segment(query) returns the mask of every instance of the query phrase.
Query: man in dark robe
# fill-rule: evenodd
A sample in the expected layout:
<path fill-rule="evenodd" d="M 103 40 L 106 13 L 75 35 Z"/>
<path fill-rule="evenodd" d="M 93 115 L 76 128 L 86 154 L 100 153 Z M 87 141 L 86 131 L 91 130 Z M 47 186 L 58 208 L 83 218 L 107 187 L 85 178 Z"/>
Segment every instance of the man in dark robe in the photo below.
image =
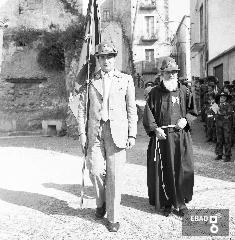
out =
<path fill-rule="evenodd" d="M 153 88 L 149 94 L 148 100 L 144 111 L 143 124 L 150 140 L 147 152 L 147 180 L 149 200 L 151 205 L 155 205 L 157 210 L 163 209 L 164 216 L 168 216 L 172 212 L 173 208 L 178 209 L 178 215 L 183 216 L 187 211 L 186 204 L 192 199 L 194 182 L 194 175 L 192 153 L 192 142 L 190 133 L 192 120 L 196 118 L 189 111 L 193 109 L 193 102 L 189 101 L 186 86 L 178 84 L 178 67 L 174 60 L 170 57 L 162 61 L 161 72 L 161 81 L 160 85 Z"/>

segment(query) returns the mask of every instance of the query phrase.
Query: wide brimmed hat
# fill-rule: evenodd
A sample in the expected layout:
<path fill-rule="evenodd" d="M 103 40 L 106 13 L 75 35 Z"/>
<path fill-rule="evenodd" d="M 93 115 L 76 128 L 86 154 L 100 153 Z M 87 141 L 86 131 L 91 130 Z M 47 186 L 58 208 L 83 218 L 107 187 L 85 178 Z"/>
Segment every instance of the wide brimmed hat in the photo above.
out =
<path fill-rule="evenodd" d="M 116 56 L 118 52 L 113 44 L 109 42 L 102 42 L 97 46 L 97 50 L 95 54 L 97 56 L 103 55 L 107 55 L 112 54 Z"/>
<path fill-rule="evenodd" d="M 232 96 L 230 96 L 232 95 L 225 92 L 221 91 L 223 92 L 221 92 L 216 95 L 216 99 L 221 98 L 219 97 L 224 96 L 228 99 L 226 100 L 230 100 Z"/>
<path fill-rule="evenodd" d="M 224 81 L 224 85 L 229 85 L 230 83 L 230 81 Z"/>
<path fill-rule="evenodd" d="M 166 72 L 177 71 L 181 70 L 178 67 L 178 66 L 173 58 L 169 57 L 168 58 L 163 60 L 160 68 L 161 72 Z"/>

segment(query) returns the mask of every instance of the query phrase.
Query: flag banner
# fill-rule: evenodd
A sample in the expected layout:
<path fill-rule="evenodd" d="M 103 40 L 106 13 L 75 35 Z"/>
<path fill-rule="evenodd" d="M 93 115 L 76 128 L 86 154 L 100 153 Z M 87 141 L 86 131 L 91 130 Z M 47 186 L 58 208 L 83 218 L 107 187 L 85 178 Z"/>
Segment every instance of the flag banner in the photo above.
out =
<path fill-rule="evenodd" d="M 88 5 L 87 16 L 87 22 L 85 34 L 85 37 L 80 56 L 78 66 L 75 87 L 76 85 L 76 90 L 79 91 L 78 86 L 80 87 L 81 86 L 85 84 L 87 79 L 94 73 L 96 66 L 96 62 L 95 53 L 96 47 L 100 42 L 100 24 L 99 7 L 96 1 L 97 0 L 90 0 Z"/>
<path fill-rule="evenodd" d="M 99 6 L 96 0 L 89 0 L 87 12 L 87 20 L 85 33 L 84 42 L 82 46 L 81 52 L 77 68 L 75 72 L 75 88 L 73 94 L 70 94 L 69 101 L 69 106 L 74 116 L 77 118 L 77 114 L 79 99 L 78 95 L 83 88 L 80 87 L 86 85 L 98 66 L 97 67 L 97 62 L 95 56 L 96 47 L 100 42 L 100 15 Z"/>
<path fill-rule="evenodd" d="M 69 100 L 69 104 L 68 104 L 70 109 L 72 112 L 75 118 L 77 119 L 78 115 L 78 111 L 79 99 L 79 94 L 75 95 L 72 95 L 72 93 L 70 93 Z"/>

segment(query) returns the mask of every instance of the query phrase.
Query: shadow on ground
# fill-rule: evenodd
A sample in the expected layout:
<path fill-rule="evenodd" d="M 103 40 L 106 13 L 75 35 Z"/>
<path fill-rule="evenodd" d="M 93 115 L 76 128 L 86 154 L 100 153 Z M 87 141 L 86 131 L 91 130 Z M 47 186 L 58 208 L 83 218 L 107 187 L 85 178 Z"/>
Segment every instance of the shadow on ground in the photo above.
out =
<path fill-rule="evenodd" d="M 6 202 L 20 206 L 22 206 L 36 210 L 48 215 L 57 215 L 76 216 L 88 220 L 92 221 L 96 221 L 95 217 L 94 216 L 94 210 L 89 208 L 85 209 L 75 209 L 70 207 L 66 201 L 60 200 L 56 198 L 41 194 L 22 191 L 16 191 L 0 188 L 0 199 Z"/>
<path fill-rule="evenodd" d="M 66 201 L 58 199 L 57 198 L 41 194 L 28 192 L 24 191 L 17 191 L 0 188 L 0 199 L 6 202 L 20 206 L 22 206 L 39 211 L 45 214 L 50 215 L 57 215 L 76 216 L 91 221 L 96 221 L 94 214 L 94 209 L 89 208 L 83 209 L 77 209 L 70 207 Z M 147 198 L 140 197 L 126 194 L 122 194 L 121 205 L 149 213 L 154 213 L 154 207 L 150 206 Z M 69 193 L 73 194 L 79 198 L 81 190 L 81 185 L 71 185 L 67 184 L 63 185 L 52 183 L 46 183 L 42 185 L 47 188 L 52 188 Z M 85 187 L 85 198 L 94 198 L 95 194 L 92 186 L 87 186 L 89 187 Z"/>
<path fill-rule="evenodd" d="M 121 203 L 124 206 L 136 209 L 142 211 L 149 212 L 153 212 L 153 207 L 150 206 L 147 198 L 140 197 L 126 194 L 122 194 Z M 52 188 L 69 193 L 73 194 L 79 197 L 80 197 L 81 187 L 81 185 L 75 184 L 64 184 L 48 183 L 44 183 L 43 186 L 47 188 Z M 88 198 L 95 198 L 95 194 L 94 190 L 92 186 L 85 186 L 84 191 L 85 196 Z"/>

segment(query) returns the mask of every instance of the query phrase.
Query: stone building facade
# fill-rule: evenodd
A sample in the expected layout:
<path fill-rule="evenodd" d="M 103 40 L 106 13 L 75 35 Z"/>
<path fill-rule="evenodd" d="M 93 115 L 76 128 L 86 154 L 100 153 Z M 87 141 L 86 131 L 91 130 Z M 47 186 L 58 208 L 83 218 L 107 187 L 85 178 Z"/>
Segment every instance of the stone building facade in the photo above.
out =
<path fill-rule="evenodd" d="M 190 50 L 190 17 L 186 15 L 185 15 L 180 22 L 173 39 L 172 42 L 172 47 L 171 54 L 175 59 L 180 69 L 178 76 L 181 78 L 186 79 L 191 82 L 191 71 Z"/>
<path fill-rule="evenodd" d="M 208 1 L 202 0 L 194 0 L 190 1 L 190 7 L 191 29 L 191 64 L 192 68 L 191 69 L 191 73 L 193 78 L 202 78 L 206 77 L 207 73 L 207 68 L 206 64 L 208 60 L 208 16 L 207 12 L 208 6 Z"/>
<path fill-rule="evenodd" d="M 15 30 L 22 26 L 39 30 L 43 29 L 48 31 L 52 26 L 62 30 L 66 28 L 72 21 L 76 21 L 76 17 L 65 10 L 63 3 L 59 0 L 5 0 L 0 7 L 1 18 L 8 18 L 8 28 L 2 29 L 3 35 L 3 39 L 1 59 L 0 92 L 0 131 L 15 131 L 42 130 L 42 121 L 53 120 L 58 121 L 63 124 L 67 114 L 67 99 L 65 77 L 65 72 L 62 70 L 46 70 L 37 63 L 38 55 L 41 42 L 40 37 L 36 40 L 29 44 L 24 45 L 17 44 L 12 40 L 12 36 Z M 56 122 L 54 126 L 50 126 L 56 128 Z"/>
<path fill-rule="evenodd" d="M 222 86 L 224 81 L 232 81 L 235 79 L 234 70 L 234 53 L 235 31 L 233 24 L 235 20 L 234 7 L 235 9 L 235 1 L 231 0 L 224 1 L 222 0 L 191 0 L 190 3 L 191 31 L 191 57 L 192 75 L 193 77 L 204 78 L 208 76 L 214 76 L 218 78 L 220 87 Z"/>
<path fill-rule="evenodd" d="M 161 0 L 155 1 L 149 0 L 147 1 L 141 0 L 137 6 L 137 11 L 135 19 L 135 28 L 133 40 L 133 49 L 134 59 L 136 68 L 136 72 L 143 76 L 142 77 L 145 83 L 149 81 L 154 81 L 155 77 L 158 72 L 159 68 L 159 61 L 162 57 L 170 55 L 170 49 L 171 49 L 169 36 L 168 31 L 169 12 L 168 7 L 168 0 Z"/>
<path fill-rule="evenodd" d="M 149 79 L 153 79 L 156 73 L 158 66 L 158 59 L 162 57 L 170 54 L 170 45 L 168 35 L 168 20 L 169 15 L 168 10 L 168 0 L 102 0 L 100 5 L 101 9 L 102 28 L 105 29 L 111 20 L 121 23 L 125 31 L 125 35 L 128 37 L 132 52 L 132 60 L 134 64 L 136 73 L 144 76 L 145 82 Z"/>

